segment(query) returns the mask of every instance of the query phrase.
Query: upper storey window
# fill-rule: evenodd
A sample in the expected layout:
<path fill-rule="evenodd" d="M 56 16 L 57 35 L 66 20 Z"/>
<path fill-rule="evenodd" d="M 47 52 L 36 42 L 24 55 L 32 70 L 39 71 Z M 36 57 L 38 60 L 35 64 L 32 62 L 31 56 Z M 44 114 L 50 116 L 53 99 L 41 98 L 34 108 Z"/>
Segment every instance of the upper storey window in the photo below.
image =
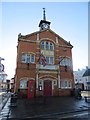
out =
<path fill-rule="evenodd" d="M 44 41 L 42 41 L 41 44 L 41 49 L 44 49 Z"/>
<path fill-rule="evenodd" d="M 63 66 L 68 66 L 72 67 L 72 60 L 70 58 L 66 57 L 67 58 L 61 57 L 60 58 L 60 65 Z"/>
<path fill-rule="evenodd" d="M 35 63 L 35 56 L 32 54 L 30 54 L 22 53 L 22 63 Z"/>
<path fill-rule="evenodd" d="M 53 51 L 54 49 L 54 44 L 50 42 L 46 41 L 42 41 L 40 45 L 42 50 L 43 49 L 44 49 Z"/>

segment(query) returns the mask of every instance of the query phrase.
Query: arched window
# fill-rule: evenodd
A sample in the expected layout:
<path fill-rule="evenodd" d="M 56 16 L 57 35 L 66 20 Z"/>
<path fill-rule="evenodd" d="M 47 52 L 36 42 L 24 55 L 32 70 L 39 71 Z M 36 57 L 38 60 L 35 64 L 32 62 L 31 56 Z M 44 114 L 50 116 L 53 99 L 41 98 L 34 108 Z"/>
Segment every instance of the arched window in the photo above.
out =
<path fill-rule="evenodd" d="M 46 50 L 49 50 L 49 42 L 46 42 Z"/>
<path fill-rule="evenodd" d="M 54 50 L 54 46 L 51 42 L 50 45 L 50 50 Z"/>
<path fill-rule="evenodd" d="M 41 49 L 44 49 L 44 41 L 42 41 L 41 44 Z"/>
<path fill-rule="evenodd" d="M 46 41 L 42 41 L 40 45 L 41 47 L 41 49 L 50 50 L 50 51 L 54 50 L 54 44 L 51 42 Z"/>

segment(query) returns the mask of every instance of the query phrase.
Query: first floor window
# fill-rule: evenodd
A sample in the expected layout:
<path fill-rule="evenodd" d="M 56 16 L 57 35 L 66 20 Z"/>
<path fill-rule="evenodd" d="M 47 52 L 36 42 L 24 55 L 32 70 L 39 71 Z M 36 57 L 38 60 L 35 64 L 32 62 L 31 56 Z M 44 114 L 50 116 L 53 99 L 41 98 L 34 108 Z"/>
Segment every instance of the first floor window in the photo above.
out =
<path fill-rule="evenodd" d="M 30 63 L 30 54 L 27 54 L 27 63 Z"/>
<path fill-rule="evenodd" d="M 35 61 L 35 56 L 32 54 L 23 53 L 22 56 L 22 63 L 34 63 Z"/>
<path fill-rule="evenodd" d="M 47 65 L 48 64 L 54 64 L 54 57 L 52 57 L 46 56 Z"/>
<path fill-rule="evenodd" d="M 35 55 L 31 55 L 31 63 L 34 63 L 35 60 L 33 59 L 35 59 L 34 56 Z"/>
<path fill-rule="evenodd" d="M 49 57 L 46 57 L 46 61 L 48 65 L 49 63 Z"/>
<path fill-rule="evenodd" d="M 72 60 L 70 58 L 66 57 L 67 58 L 64 57 L 60 57 L 60 61 L 59 59 L 60 62 L 59 62 L 61 66 L 70 66 L 72 69 Z"/>
<path fill-rule="evenodd" d="M 54 57 L 50 57 L 50 64 L 54 64 Z"/>
<path fill-rule="evenodd" d="M 24 52 L 22 55 L 22 62 L 25 63 L 26 61 L 26 54 Z"/>

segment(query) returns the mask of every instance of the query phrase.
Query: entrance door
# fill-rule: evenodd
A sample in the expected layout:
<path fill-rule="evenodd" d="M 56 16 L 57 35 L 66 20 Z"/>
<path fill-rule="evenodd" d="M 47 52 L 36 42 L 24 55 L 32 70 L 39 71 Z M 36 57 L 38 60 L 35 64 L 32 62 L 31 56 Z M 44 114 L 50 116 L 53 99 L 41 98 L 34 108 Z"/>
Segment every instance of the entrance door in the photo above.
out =
<path fill-rule="evenodd" d="M 45 80 L 44 83 L 44 96 L 52 96 L 52 81 L 48 80 Z"/>
<path fill-rule="evenodd" d="M 35 81 L 34 80 L 30 80 L 29 82 L 28 80 L 28 98 L 34 98 L 35 86 Z"/>

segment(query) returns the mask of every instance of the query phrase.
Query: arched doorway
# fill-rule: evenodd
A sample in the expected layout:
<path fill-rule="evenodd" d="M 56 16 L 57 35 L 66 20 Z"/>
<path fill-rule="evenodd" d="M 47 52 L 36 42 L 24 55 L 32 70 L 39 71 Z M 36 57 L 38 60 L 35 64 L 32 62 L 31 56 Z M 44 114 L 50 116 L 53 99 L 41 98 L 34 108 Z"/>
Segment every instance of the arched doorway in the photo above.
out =
<path fill-rule="evenodd" d="M 52 81 L 48 80 L 45 80 L 44 83 L 44 96 L 52 96 Z"/>

